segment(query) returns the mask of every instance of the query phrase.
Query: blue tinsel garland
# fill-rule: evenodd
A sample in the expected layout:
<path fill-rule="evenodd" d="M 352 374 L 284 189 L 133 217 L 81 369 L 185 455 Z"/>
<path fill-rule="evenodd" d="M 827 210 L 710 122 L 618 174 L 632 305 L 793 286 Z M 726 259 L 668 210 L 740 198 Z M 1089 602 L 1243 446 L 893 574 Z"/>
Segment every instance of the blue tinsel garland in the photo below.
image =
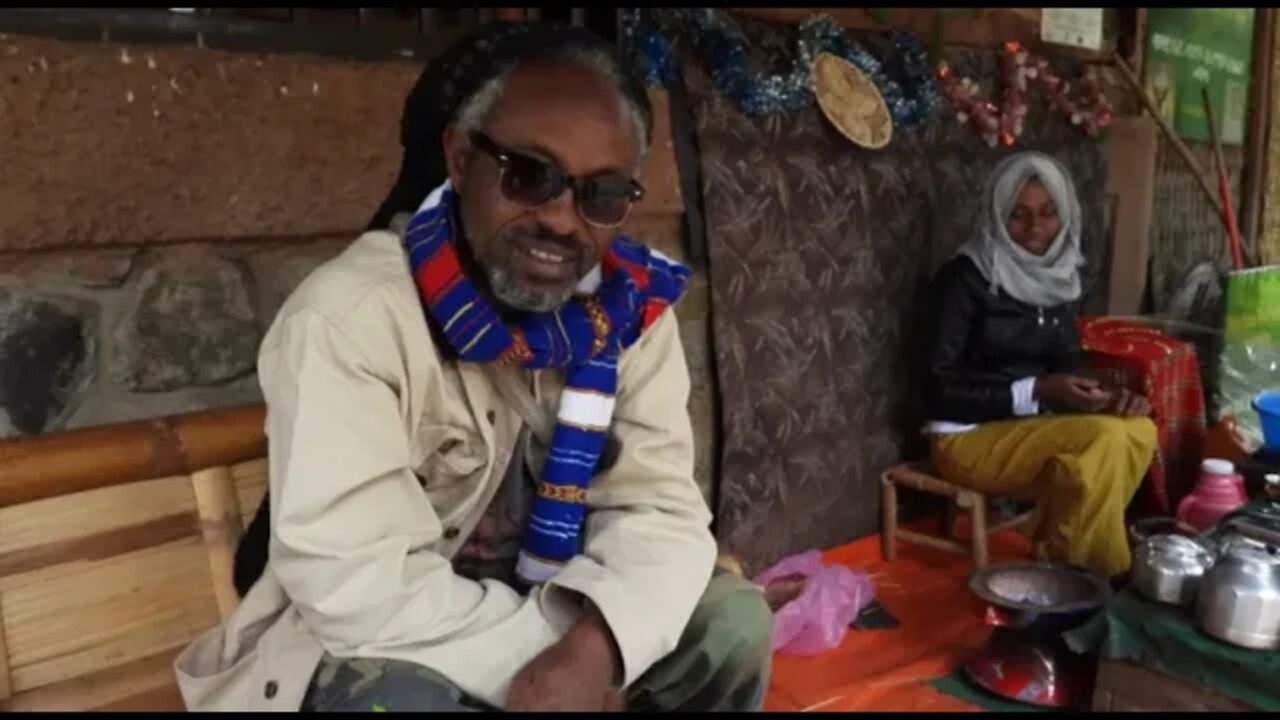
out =
<path fill-rule="evenodd" d="M 719 91 L 734 101 L 747 114 L 756 116 L 799 109 L 813 102 L 812 68 L 815 57 L 821 52 L 830 52 L 847 60 L 862 71 L 880 90 L 896 126 L 906 129 L 918 125 L 932 116 L 940 104 L 940 94 L 934 82 L 927 53 L 912 35 L 894 32 L 891 39 L 895 48 L 902 56 L 907 83 L 916 90 L 909 97 L 900 83 L 888 77 L 879 61 L 858 44 L 847 39 L 841 29 L 830 17 L 818 15 L 801 23 L 796 55 L 788 72 L 777 74 L 753 74 L 749 72 L 746 42 L 740 32 L 723 21 L 715 9 L 666 9 L 667 25 L 689 27 L 693 31 L 687 33 L 695 49 L 710 61 L 712 78 Z M 670 41 L 658 28 L 642 21 L 638 11 L 630 10 L 623 13 L 622 23 L 624 38 L 650 84 L 668 85 L 675 71 L 675 59 Z"/>

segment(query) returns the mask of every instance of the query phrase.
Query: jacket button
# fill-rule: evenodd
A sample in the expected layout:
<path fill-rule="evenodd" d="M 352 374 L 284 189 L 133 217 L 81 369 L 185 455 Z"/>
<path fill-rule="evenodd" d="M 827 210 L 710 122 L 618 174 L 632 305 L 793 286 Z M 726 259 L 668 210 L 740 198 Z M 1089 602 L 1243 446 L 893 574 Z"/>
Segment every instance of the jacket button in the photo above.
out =
<path fill-rule="evenodd" d="M 272 680 L 266 683 L 264 689 L 264 695 L 266 699 L 272 699 L 278 694 L 278 685 L 276 681 Z"/>
<path fill-rule="evenodd" d="M 488 422 L 492 425 L 496 423 L 496 413 L 492 410 L 488 410 L 486 415 Z"/>
<path fill-rule="evenodd" d="M 446 540 L 452 540 L 456 538 L 460 533 L 459 528 L 455 527 L 449 527 L 444 530 L 443 535 Z"/>

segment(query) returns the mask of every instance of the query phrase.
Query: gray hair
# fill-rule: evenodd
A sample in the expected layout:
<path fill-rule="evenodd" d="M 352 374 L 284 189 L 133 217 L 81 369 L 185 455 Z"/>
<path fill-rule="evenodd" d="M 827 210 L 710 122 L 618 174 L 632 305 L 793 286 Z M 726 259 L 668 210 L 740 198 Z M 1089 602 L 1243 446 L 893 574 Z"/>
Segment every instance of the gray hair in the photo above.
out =
<path fill-rule="evenodd" d="M 639 145 L 639 156 L 642 160 L 647 154 L 649 139 L 647 133 L 646 113 L 623 89 L 627 81 L 617 59 L 599 49 L 572 47 L 540 57 L 539 61 L 558 62 L 578 67 L 595 73 L 609 80 L 617 90 L 623 113 L 632 123 Z M 478 131 L 489 117 L 503 95 L 509 75 L 521 64 L 516 62 L 506 66 L 461 103 L 451 125 L 464 132 Z"/>

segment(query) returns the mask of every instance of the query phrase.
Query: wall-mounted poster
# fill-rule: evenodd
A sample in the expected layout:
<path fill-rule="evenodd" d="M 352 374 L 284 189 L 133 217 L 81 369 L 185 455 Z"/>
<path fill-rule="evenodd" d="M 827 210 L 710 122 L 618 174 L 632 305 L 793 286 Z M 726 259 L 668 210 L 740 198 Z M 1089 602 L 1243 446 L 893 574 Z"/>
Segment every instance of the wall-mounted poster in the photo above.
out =
<path fill-rule="evenodd" d="M 1097 51 L 1102 47 L 1104 18 L 1102 8 L 1041 8 L 1041 38 L 1044 42 L 1076 47 Z"/>
<path fill-rule="evenodd" d="M 1165 119 L 1169 121 L 1180 136 L 1192 141 L 1209 141 L 1210 135 L 1200 87 L 1207 86 L 1223 144 L 1241 144 L 1244 137 L 1253 42 L 1254 8 L 1149 8 L 1148 15 L 1147 57 L 1144 63 L 1146 87 Z"/>

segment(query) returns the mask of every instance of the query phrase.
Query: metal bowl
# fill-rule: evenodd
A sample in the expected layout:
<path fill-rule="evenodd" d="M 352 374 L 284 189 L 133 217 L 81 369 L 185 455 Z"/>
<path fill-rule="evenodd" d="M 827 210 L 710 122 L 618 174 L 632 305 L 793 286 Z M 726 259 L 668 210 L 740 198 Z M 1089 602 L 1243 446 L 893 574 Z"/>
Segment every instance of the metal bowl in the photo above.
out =
<path fill-rule="evenodd" d="M 1073 613 L 1098 609 L 1111 597 L 1111 591 L 1107 582 L 1099 576 L 1058 564 L 1042 562 L 1024 562 L 989 566 L 974 573 L 969 582 L 970 589 L 983 600 L 1000 607 L 1043 614 L 1056 613 Z"/>
<path fill-rule="evenodd" d="M 1060 638 L 1028 638 L 1022 633 L 997 628 L 983 649 L 965 664 L 964 671 L 972 682 L 989 692 L 1012 701 L 1047 707 L 1065 708 L 1086 706 L 1093 693 L 1093 685 L 1096 674 L 1096 658 L 1090 655 L 1073 653 Z"/>

